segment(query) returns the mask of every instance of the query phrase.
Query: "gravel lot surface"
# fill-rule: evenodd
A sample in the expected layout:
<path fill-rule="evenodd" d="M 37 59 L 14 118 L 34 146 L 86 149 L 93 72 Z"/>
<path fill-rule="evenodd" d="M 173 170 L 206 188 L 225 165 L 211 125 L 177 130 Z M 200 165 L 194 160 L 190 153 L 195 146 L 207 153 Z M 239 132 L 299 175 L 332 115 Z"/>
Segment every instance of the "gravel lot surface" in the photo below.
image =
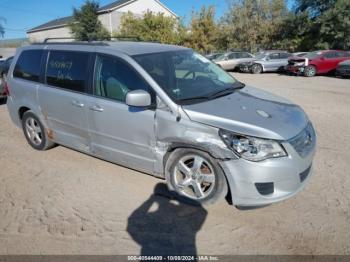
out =
<path fill-rule="evenodd" d="M 189 207 L 153 193 L 155 186 L 161 193 L 162 180 L 85 155 L 60 146 L 45 152 L 36 152 L 30 148 L 20 130 L 11 123 L 5 105 L 0 105 L 0 254 L 138 254 L 156 250 L 160 251 L 189 252 L 195 250 L 201 254 L 350 254 L 350 80 L 327 77 L 306 78 L 268 74 L 259 75 L 235 74 L 238 79 L 250 85 L 256 86 L 292 100 L 304 108 L 315 125 L 318 135 L 318 149 L 314 165 L 314 175 L 306 189 L 290 200 L 261 209 L 240 211 L 222 201 L 213 206 L 202 208 Z"/>

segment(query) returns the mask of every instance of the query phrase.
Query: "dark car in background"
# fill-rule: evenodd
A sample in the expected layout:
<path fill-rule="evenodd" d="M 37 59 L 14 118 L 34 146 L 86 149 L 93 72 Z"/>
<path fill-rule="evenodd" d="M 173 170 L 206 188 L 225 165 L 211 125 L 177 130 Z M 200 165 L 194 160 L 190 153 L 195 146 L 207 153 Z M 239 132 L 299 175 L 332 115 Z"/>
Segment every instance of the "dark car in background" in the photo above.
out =
<path fill-rule="evenodd" d="M 5 85 L 8 71 L 12 62 L 13 58 L 14 57 L 10 57 L 0 62 L 0 98 L 4 97 L 6 96 Z"/>
<path fill-rule="evenodd" d="M 292 56 L 293 55 L 287 52 L 288 51 L 274 50 L 266 50 L 268 51 L 263 51 L 257 54 L 255 54 L 255 59 L 252 61 L 239 64 L 239 68 L 241 72 L 250 72 L 254 74 L 259 74 L 265 72 L 274 72 L 283 71 L 285 67 L 288 63 L 288 58 Z"/>
<path fill-rule="evenodd" d="M 13 58 L 13 56 L 11 56 L 4 60 L 0 61 L 0 78 L 3 78 L 7 73 L 12 62 Z"/>
<path fill-rule="evenodd" d="M 335 50 L 325 50 L 319 51 L 312 52 L 303 57 L 293 57 L 289 60 L 287 68 L 287 72 L 297 74 L 302 74 L 308 77 L 312 77 L 318 74 L 325 74 L 334 73 L 339 63 L 340 63 L 346 60 L 350 60 L 350 53 L 345 51 Z"/>
<path fill-rule="evenodd" d="M 339 63 L 336 69 L 336 75 L 339 76 L 346 77 L 350 77 L 350 60 L 346 60 L 344 61 Z"/>

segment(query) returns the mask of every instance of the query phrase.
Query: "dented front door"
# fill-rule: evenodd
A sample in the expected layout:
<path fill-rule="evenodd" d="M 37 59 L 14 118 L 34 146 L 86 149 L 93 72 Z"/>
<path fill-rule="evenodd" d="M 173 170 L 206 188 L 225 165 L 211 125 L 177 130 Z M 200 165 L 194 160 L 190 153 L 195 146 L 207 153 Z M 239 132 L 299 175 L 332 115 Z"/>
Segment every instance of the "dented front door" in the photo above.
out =
<path fill-rule="evenodd" d="M 95 72 L 92 93 L 87 102 L 87 111 L 89 130 L 91 141 L 91 150 L 93 154 L 112 162 L 146 172 L 153 173 L 155 136 L 154 133 L 154 121 L 155 111 L 150 108 L 141 108 L 128 106 L 125 101 L 127 93 L 132 90 L 140 89 L 151 92 L 148 85 L 135 71 L 129 64 L 122 59 L 116 56 L 101 54 L 97 54 L 95 58 Z"/>
<path fill-rule="evenodd" d="M 124 103 L 101 98 L 90 97 L 88 103 L 88 121 L 91 140 L 91 150 L 93 154 L 101 157 L 109 161 L 146 172 L 153 172 L 154 158 L 154 111 L 147 109 L 141 109 L 129 107 Z"/>

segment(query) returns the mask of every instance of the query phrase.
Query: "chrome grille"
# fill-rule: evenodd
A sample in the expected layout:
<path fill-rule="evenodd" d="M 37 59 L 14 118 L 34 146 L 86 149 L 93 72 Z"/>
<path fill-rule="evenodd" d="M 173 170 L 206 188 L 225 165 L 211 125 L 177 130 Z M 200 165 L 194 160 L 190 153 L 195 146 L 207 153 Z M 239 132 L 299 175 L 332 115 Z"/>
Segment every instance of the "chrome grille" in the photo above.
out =
<path fill-rule="evenodd" d="M 314 129 L 311 123 L 309 123 L 305 129 L 299 134 L 295 137 L 290 140 L 289 141 L 289 142 L 294 148 L 301 157 L 305 157 L 310 154 L 310 152 L 314 149 L 316 142 L 316 134 Z"/>

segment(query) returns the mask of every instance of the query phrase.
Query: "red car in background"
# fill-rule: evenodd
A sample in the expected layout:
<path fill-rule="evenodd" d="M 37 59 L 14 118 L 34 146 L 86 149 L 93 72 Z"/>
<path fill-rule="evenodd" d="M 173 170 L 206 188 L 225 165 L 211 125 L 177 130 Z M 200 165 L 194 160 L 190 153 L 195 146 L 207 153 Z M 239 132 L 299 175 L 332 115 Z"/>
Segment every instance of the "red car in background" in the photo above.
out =
<path fill-rule="evenodd" d="M 326 74 L 335 72 L 336 69 L 339 63 L 346 60 L 350 60 L 350 52 L 343 51 L 337 50 L 326 50 L 322 51 L 317 51 L 308 53 L 305 57 L 293 57 L 289 59 L 288 65 L 286 68 L 287 72 L 292 73 L 298 74 L 302 74 L 305 76 L 310 77 L 314 76 L 318 74 Z"/>

